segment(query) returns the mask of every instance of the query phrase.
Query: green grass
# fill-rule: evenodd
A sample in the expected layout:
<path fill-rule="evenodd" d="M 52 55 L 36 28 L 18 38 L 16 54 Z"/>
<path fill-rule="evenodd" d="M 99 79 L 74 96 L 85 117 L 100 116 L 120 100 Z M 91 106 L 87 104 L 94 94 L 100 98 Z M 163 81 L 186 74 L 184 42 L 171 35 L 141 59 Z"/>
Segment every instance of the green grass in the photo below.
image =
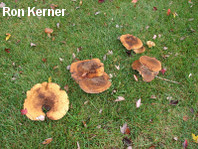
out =
<path fill-rule="evenodd" d="M 168 1 L 160 0 L 139 0 L 135 7 L 131 4 L 131 0 L 108 0 L 104 3 L 100 4 L 95 0 L 83 1 L 83 5 L 78 10 L 74 9 L 79 6 L 79 0 L 76 2 L 59 0 L 39 1 L 37 2 L 21 0 L 16 3 L 4 1 L 8 7 L 17 9 L 31 7 L 42 8 L 50 8 L 49 5 L 53 3 L 59 6 L 59 9 L 67 9 L 68 16 L 62 17 L 29 17 L 25 16 L 20 18 L 16 17 L 2 17 L 2 9 L 0 9 L 0 26 L 1 30 L 0 37 L 0 102 L 1 106 L 0 115 L 0 148 L 77 148 L 77 140 L 82 148 L 125 148 L 122 140 L 125 136 L 133 141 L 133 148 L 149 148 L 152 144 L 157 148 L 178 149 L 182 149 L 182 144 L 186 138 L 189 144 L 188 149 L 197 149 L 197 144 L 192 142 L 192 133 L 198 134 L 198 88 L 197 84 L 198 80 L 197 70 L 198 66 L 197 60 L 198 56 L 197 51 L 197 7 L 193 1 L 193 7 L 185 0 Z M 24 99 L 26 98 L 26 91 L 31 89 L 37 83 L 41 83 L 47 80 L 49 76 L 63 89 L 65 85 L 69 86 L 68 94 L 70 102 L 70 110 L 61 120 L 57 121 L 47 120 L 43 122 L 33 121 L 29 120 L 26 116 L 22 116 L 19 110 L 23 108 Z M 117 75 L 112 78 L 112 85 L 110 89 L 100 94 L 95 95 L 84 93 L 74 81 L 66 67 L 73 62 L 72 53 L 75 53 L 77 58 L 81 60 L 93 58 L 99 58 L 104 64 L 106 73 Z M 149 83 L 143 82 L 141 76 L 135 71 L 130 68 L 133 61 L 138 59 L 142 55 L 146 55 L 155 57 L 162 62 L 163 67 L 167 67 L 167 71 L 163 76 L 160 72 L 159 76 L 180 82 L 180 85 L 156 79 Z M 145 43 L 149 40 L 153 40 L 157 46 L 151 49 L 147 49 L 145 53 L 137 55 L 133 53 L 131 57 L 127 56 L 125 49 L 117 38 L 119 36 L 127 33 L 132 34 L 140 38 Z M 124 135 L 120 133 L 120 127 L 126 122 L 131 130 L 131 135 Z M 55 40 L 49 39 L 43 30 L 48 27 L 54 29 L 53 36 Z M 179 100 L 178 106 L 169 105 L 168 97 L 172 97 L 173 100 Z M 174 19 L 173 15 L 167 16 L 166 12 L 169 8 L 178 14 Z M 50 144 L 46 145 L 41 144 L 45 139 L 51 137 L 54 139 Z M 137 109 L 135 103 L 139 98 L 143 99 L 141 107 Z M 107 60 L 103 61 L 103 57 L 109 50 L 113 50 L 113 55 L 108 55 Z M 113 102 L 119 96 L 125 97 L 125 101 L 119 102 Z M 5 41 L 5 34 L 9 33 L 13 36 L 7 41 Z M 154 40 L 151 38 L 155 35 L 162 34 L 161 38 Z M 139 81 L 137 82 L 133 79 L 133 74 L 138 75 Z M 189 117 L 188 121 L 182 121 L 185 114 Z M 87 129 L 83 126 L 82 121 L 87 121 Z M 82 47 L 82 51 L 77 54 L 77 47 Z M 10 53 L 6 53 L 4 48 L 10 48 Z M 155 95 L 158 99 L 151 99 L 150 95 Z M 36 44 L 36 47 L 30 47 L 31 42 Z M 120 70 L 115 69 L 115 65 L 120 65 Z M 153 6 L 157 7 L 158 11 L 153 11 Z M 164 60 L 163 55 L 171 55 Z M 190 113 L 190 108 L 194 109 L 194 114 Z M 43 57 L 47 59 L 46 63 L 42 62 Z M 60 28 L 55 27 L 57 23 L 60 23 Z M 64 58 L 63 62 L 59 62 L 59 58 Z M 116 28 L 117 24 L 124 27 Z M 90 102 L 84 106 L 84 101 Z M 178 137 L 177 141 L 173 140 L 174 137 Z M 169 50 L 162 50 L 166 46 Z M 180 41 L 181 36 L 186 38 Z M 58 69 L 53 69 L 54 66 L 58 66 Z M 96 127 L 101 124 L 100 130 Z M 192 21 L 187 21 L 191 18 L 195 19 Z M 112 95 L 113 90 L 118 91 Z M 94 15 L 99 10 L 100 14 Z M 193 77 L 188 77 L 191 72 Z M 104 110 L 99 114 L 100 109 Z M 67 44 L 62 44 L 63 40 Z M 16 80 L 11 79 L 15 76 Z M 149 29 L 145 28 L 149 25 Z"/>

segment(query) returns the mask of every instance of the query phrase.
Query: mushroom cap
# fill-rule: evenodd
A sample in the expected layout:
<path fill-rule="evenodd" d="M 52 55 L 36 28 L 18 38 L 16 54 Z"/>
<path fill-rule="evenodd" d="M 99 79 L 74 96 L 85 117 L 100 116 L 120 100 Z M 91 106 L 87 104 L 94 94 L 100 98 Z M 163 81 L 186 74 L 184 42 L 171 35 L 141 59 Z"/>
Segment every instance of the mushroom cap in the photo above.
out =
<path fill-rule="evenodd" d="M 27 113 L 26 115 L 29 119 L 34 120 L 44 120 L 45 116 L 45 114 L 43 111 L 43 106 L 51 107 L 50 108 L 50 110 L 46 113 L 47 117 L 53 120 L 57 120 L 62 118 L 67 112 L 69 108 L 69 102 L 68 97 L 65 91 L 60 89 L 60 86 L 54 83 L 50 83 L 44 82 L 41 84 L 36 84 L 31 90 L 27 91 L 27 97 L 25 100 L 23 107 L 25 109 L 27 109 Z"/>
<path fill-rule="evenodd" d="M 143 45 L 141 48 L 133 50 L 136 54 L 139 54 L 145 52 L 145 47 Z"/>
<path fill-rule="evenodd" d="M 156 45 L 155 44 L 155 43 L 151 41 L 147 41 L 147 46 L 150 48 Z"/>
<path fill-rule="evenodd" d="M 156 72 L 160 71 L 161 69 L 161 62 L 156 59 L 157 58 L 146 56 L 141 56 L 139 59 L 140 63 L 145 66 L 150 70 Z"/>
<path fill-rule="evenodd" d="M 138 38 L 132 35 L 128 34 L 124 35 L 123 34 L 120 38 L 120 40 L 125 48 L 128 50 L 132 50 L 133 48 L 133 50 L 140 49 L 143 45 L 142 41 Z"/>
<path fill-rule="evenodd" d="M 45 33 L 51 34 L 52 32 L 53 34 L 53 29 L 47 28 L 45 28 Z"/>
<path fill-rule="evenodd" d="M 147 82 L 151 82 L 155 77 L 158 73 L 159 72 L 154 72 L 149 70 L 149 69 L 144 66 L 142 66 L 139 72 L 142 76 L 143 77 L 143 81 Z"/>
<path fill-rule="evenodd" d="M 90 78 L 102 76 L 104 72 L 104 64 L 100 62 L 101 61 L 97 58 L 90 60 L 86 60 L 75 62 L 71 64 L 70 71 L 72 75 L 72 76 L 77 82 L 85 78 Z"/>
<path fill-rule="evenodd" d="M 140 60 L 135 60 L 132 64 L 132 69 L 135 70 L 140 71 L 140 70 L 142 66 L 142 64 L 138 61 Z"/>
<path fill-rule="evenodd" d="M 104 72 L 105 73 L 101 76 L 92 78 L 88 78 L 84 79 L 81 81 L 79 81 L 79 85 L 83 91 L 85 91 L 87 93 L 100 93 L 106 90 L 111 86 L 111 82 L 109 80 L 109 76 Z"/>

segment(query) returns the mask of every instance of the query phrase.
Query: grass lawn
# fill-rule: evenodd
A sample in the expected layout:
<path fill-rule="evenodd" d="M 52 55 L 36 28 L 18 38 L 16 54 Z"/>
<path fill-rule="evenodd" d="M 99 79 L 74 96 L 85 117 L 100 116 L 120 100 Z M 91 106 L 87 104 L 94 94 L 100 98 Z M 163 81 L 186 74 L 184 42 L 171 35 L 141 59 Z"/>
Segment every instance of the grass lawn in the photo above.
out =
<path fill-rule="evenodd" d="M 103 3 L 100 3 L 96 0 L 83 0 L 82 6 L 78 9 L 80 1 L 64 0 L 44 0 L 30 1 L 20 0 L 16 3 L 12 0 L 7 1 L 3 0 L 7 7 L 18 9 L 30 7 L 34 7 L 42 9 L 46 8 L 50 9 L 50 4 L 54 4 L 58 5 L 58 9 L 66 9 L 66 16 L 62 17 L 35 17 L 26 15 L 20 18 L 16 17 L 3 17 L 2 8 L 0 8 L 0 101 L 1 108 L 0 113 L 0 148 L 69 148 L 77 148 L 77 142 L 79 142 L 81 149 L 84 148 L 116 148 L 121 149 L 125 147 L 122 141 L 124 137 L 130 139 L 133 143 L 132 147 L 139 149 L 146 149 L 152 146 L 158 148 L 177 149 L 181 149 L 185 139 L 188 140 L 188 149 L 197 149 L 198 144 L 192 141 L 192 133 L 198 135 L 198 83 L 197 24 L 197 7 L 194 0 L 190 3 L 186 0 L 139 0 L 134 7 L 130 0 L 107 0 Z M 47 81 L 51 75 L 52 81 L 60 85 L 63 90 L 66 84 L 69 88 L 68 94 L 70 102 L 70 108 L 68 112 L 61 120 L 55 121 L 47 119 L 43 122 L 37 121 L 32 121 L 20 113 L 26 96 L 26 91 L 30 90 L 35 84 Z M 113 75 L 111 88 L 104 92 L 99 94 L 88 94 L 82 91 L 79 86 L 71 77 L 70 72 L 65 68 L 73 62 L 73 52 L 79 60 L 98 58 L 104 63 L 106 73 Z M 156 58 L 162 62 L 162 66 L 167 69 L 164 75 L 160 72 L 158 76 L 179 82 L 182 84 L 177 84 L 165 81 L 155 78 L 152 82 L 148 83 L 142 81 L 142 77 L 135 71 L 131 67 L 132 62 L 138 59 L 143 55 L 147 55 Z M 117 37 L 124 34 L 132 34 L 140 38 L 146 47 L 146 51 L 142 54 L 137 54 L 133 53 L 129 56 Z M 122 134 L 119 127 L 127 123 L 131 133 L 129 134 Z M 52 28 L 54 31 L 50 39 L 44 32 L 45 28 Z M 150 49 L 145 45 L 148 40 L 154 41 L 157 45 Z M 53 138 L 53 141 L 46 146 L 41 143 L 48 138 Z M 141 98 L 142 102 L 141 108 L 136 108 L 136 101 Z M 125 97 L 125 101 L 113 102 L 119 96 Z M 178 100 L 178 105 L 170 105 L 170 100 Z M 7 42 L 5 39 L 5 33 L 10 33 L 11 37 Z M 113 55 L 107 55 L 106 61 L 102 58 L 111 50 Z M 138 77 L 139 81 L 137 83 L 133 77 L 134 73 Z M 166 11 L 171 8 L 171 14 L 167 17 Z M 87 122 L 87 127 L 84 127 L 82 121 Z M 120 65 L 120 70 L 116 69 L 115 65 Z M 182 120 L 184 116 L 188 117 L 187 121 Z M 36 44 L 36 47 L 31 47 L 30 43 Z M 78 47 L 82 47 L 81 51 L 77 52 Z M 149 98 L 154 94 L 156 99 Z M 156 11 L 152 10 L 154 6 L 158 9 Z M 154 40 L 153 38 L 154 34 L 158 37 Z M 5 48 L 9 49 L 10 53 L 6 52 Z M 177 15 L 174 18 L 173 14 L 175 11 Z M 59 22 L 60 27 L 56 28 Z M 169 48 L 164 51 L 164 47 Z M 59 66 L 55 70 L 54 66 Z M 174 137 L 179 138 L 174 141 Z M 59 58 L 64 59 L 61 62 Z M 87 100 L 88 104 L 84 104 Z M 102 109 L 102 113 L 98 112 Z"/>

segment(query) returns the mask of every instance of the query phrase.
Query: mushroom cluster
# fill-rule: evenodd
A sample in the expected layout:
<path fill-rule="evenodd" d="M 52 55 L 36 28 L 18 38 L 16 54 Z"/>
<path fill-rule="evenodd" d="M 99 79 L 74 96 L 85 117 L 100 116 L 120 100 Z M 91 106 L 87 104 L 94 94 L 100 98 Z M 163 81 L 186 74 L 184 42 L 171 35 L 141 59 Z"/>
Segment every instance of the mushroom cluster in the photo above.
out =
<path fill-rule="evenodd" d="M 143 45 L 142 41 L 138 38 L 134 36 L 129 34 L 124 34 L 126 35 L 122 35 L 120 38 L 120 40 L 124 47 L 128 50 L 133 50 L 136 54 L 143 53 L 145 51 L 145 47 Z"/>
<path fill-rule="evenodd" d="M 96 58 L 95 59 L 79 61 L 72 63 L 70 68 L 70 72 L 73 79 L 78 83 L 82 90 L 86 92 L 87 93 L 100 93 L 106 90 L 111 86 L 111 82 L 109 81 L 109 77 L 107 73 L 104 72 L 104 64 L 100 62 L 100 60 Z"/>
<path fill-rule="evenodd" d="M 67 94 L 65 91 L 60 89 L 60 86 L 55 83 L 50 83 L 44 82 L 41 84 L 36 84 L 31 90 L 27 91 L 27 98 L 26 98 L 24 103 L 23 108 L 27 110 L 27 114 L 26 115 L 29 119 L 34 120 L 38 120 L 42 121 L 45 119 L 45 115 L 50 119 L 54 120 L 58 120 L 62 118 L 67 112 L 69 108 L 69 102 Z M 48 110 L 46 114 L 43 111 L 43 107 L 44 107 Z"/>
<path fill-rule="evenodd" d="M 139 59 L 139 60 L 134 61 L 132 65 L 132 67 L 133 69 L 138 71 L 141 76 L 142 74 L 143 80 L 143 81 L 148 82 L 152 81 L 158 74 L 161 69 L 161 62 L 155 58 L 147 56 L 141 56 Z"/>

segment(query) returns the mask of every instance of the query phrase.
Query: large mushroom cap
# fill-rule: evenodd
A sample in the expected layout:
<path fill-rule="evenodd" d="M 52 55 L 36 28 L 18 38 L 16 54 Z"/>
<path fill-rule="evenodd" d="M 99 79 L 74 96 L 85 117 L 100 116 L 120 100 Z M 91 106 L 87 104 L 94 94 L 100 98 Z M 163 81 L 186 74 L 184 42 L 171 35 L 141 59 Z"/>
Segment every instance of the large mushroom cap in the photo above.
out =
<path fill-rule="evenodd" d="M 100 93 L 106 90 L 111 86 L 111 82 L 109 81 L 109 77 L 105 72 L 103 75 L 99 77 L 89 78 L 83 79 L 83 80 L 79 82 L 79 84 L 82 90 L 86 92 L 87 93 Z"/>
<path fill-rule="evenodd" d="M 44 120 L 45 116 L 45 114 L 43 111 L 43 106 L 46 106 L 50 108 L 50 110 L 46 113 L 48 118 L 55 120 L 61 119 L 67 112 L 69 108 L 69 101 L 66 92 L 60 89 L 59 85 L 52 83 L 43 82 L 42 84 L 36 84 L 31 90 L 27 91 L 27 99 L 26 97 L 23 107 L 24 105 L 24 109 L 27 109 L 27 113 L 26 116 L 32 120 Z"/>
<path fill-rule="evenodd" d="M 103 63 L 101 63 L 99 59 L 95 58 L 97 59 L 87 60 L 85 60 L 72 63 L 70 68 L 70 72 L 71 72 L 73 78 L 77 81 L 79 81 L 85 78 L 91 78 L 95 77 L 102 76 L 104 72 L 104 67 Z"/>
<path fill-rule="evenodd" d="M 128 50 L 132 50 L 133 48 L 133 50 L 140 49 L 143 45 L 142 41 L 138 38 L 132 35 L 128 34 L 124 35 L 123 34 L 120 38 L 120 40 L 125 48 Z"/>
<path fill-rule="evenodd" d="M 139 60 L 141 64 L 145 66 L 150 70 L 156 72 L 157 72 L 161 70 L 161 62 L 156 59 L 157 58 L 146 56 L 141 56 Z"/>
<path fill-rule="evenodd" d="M 49 28 L 45 28 L 45 33 L 49 34 L 53 33 L 53 29 Z"/>

